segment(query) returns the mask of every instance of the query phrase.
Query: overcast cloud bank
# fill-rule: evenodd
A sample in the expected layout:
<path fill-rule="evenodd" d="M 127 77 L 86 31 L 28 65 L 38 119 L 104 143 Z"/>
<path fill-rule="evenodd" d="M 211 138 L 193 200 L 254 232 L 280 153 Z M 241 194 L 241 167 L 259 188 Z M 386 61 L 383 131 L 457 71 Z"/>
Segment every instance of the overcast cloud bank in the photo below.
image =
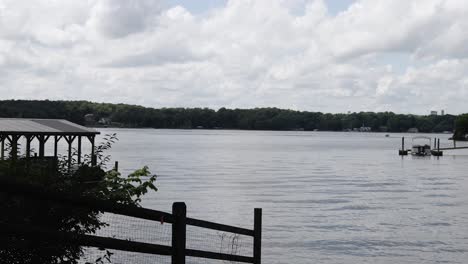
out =
<path fill-rule="evenodd" d="M 445 110 L 450 113 L 467 112 L 468 82 L 468 2 L 459 0 L 365 0 L 357 1 L 346 10 L 332 16 L 324 1 L 248 0 L 228 1 L 225 6 L 195 14 L 181 6 L 165 7 L 164 3 L 153 0 L 27 1 L 0 0 L 0 90 L 3 99 L 46 99 L 85 100 L 139 104 L 154 107 L 256 107 L 271 106 L 323 112 L 369 111 L 389 111 L 426 114 L 431 110 Z"/>

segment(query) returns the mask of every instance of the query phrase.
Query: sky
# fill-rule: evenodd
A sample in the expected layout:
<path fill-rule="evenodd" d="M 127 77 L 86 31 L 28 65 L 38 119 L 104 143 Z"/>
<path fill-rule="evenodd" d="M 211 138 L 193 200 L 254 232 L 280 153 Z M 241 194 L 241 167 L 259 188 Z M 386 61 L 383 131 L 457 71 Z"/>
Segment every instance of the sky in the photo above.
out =
<path fill-rule="evenodd" d="M 87 100 L 101 102 L 137 104 L 152 107 L 183 107 L 238 108 L 275 107 L 299 110 L 328 112 L 389 111 L 400 113 L 427 114 L 432 110 L 455 114 L 468 112 L 468 1 L 460 0 L 309 0 L 165 0 L 0 0 L 0 99 Z"/>

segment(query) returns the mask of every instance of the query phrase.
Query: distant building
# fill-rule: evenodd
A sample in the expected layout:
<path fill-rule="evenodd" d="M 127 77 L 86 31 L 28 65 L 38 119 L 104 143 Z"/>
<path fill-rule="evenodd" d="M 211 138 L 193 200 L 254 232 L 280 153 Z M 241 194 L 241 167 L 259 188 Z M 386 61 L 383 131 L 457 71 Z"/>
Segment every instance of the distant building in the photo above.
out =
<path fill-rule="evenodd" d="M 100 125 L 107 126 L 111 124 L 112 122 L 111 118 L 101 117 L 103 118 L 100 118 L 98 122 Z"/>
<path fill-rule="evenodd" d="M 445 111 L 443 110 L 441 110 L 441 115 L 444 116 L 445 115 Z"/>
<path fill-rule="evenodd" d="M 430 115 L 435 116 L 437 116 L 438 112 L 437 114 L 437 111 L 432 111 L 431 110 Z"/>
<path fill-rule="evenodd" d="M 94 114 L 93 114 L 89 113 L 91 114 L 86 114 L 84 117 L 86 127 L 87 126 L 91 126 L 95 125 L 95 118 Z"/>
<path fill-rule="evenodd" d="M 418 133 L 419 132 L 418 128 L 410 128 L 409 130 L 408 128 L 408 133 Z"/>
<path fill-rule="evenodd" d="M 367 127 L 363 126 L 359 128 L 359 131 L 362 132 L 370 132 L 371 131 L 371 127 Z"/>

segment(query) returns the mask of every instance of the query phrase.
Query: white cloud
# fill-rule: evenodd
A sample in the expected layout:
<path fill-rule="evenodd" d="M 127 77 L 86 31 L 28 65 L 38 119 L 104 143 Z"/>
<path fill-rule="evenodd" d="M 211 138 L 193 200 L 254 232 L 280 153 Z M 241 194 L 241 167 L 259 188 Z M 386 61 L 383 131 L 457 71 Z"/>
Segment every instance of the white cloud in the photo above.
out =
<path fill-rule="evenodd" d="M 245 0 L 229 1 L 225 6 L 195 15 L 181 5 L 162 10 L 160 2 L 151 0 L 29 1 L 0 0 L 0 92 L 12 98 L 71 99 L 133 103 L 156 107 L 173 106 L 244 107 L 273 106 L 317 111 L 334 112 L 369 110 L 390 110 L 398 112 L 426 113 L 431 109 L 445 108 L 450 112 L 466 112 L 462 98 L 467 94 L 468 47 L 464 44 L 468 41 L 468 1 L 420 0 L 408 1 L 360 0 L 338 15 L 331 15 L 324 1 Z M 408 57 L 407 62 L 394 61 L 392 66 L 381 58 L 395 53 Z M 298 6 L 303 6 L 303 12 L 297 12 Z"/>
<path fill-rule="evenodd" d="M 89 18 L 86 23 L 92 28 L 96 30 L 104 36 L 112 38 L 119 38 L 124 37 L 130 34 L 141 32 L 150 27 L 155 27 L 155 16 L 158 15 L 160 7 L 158 1 L 150 0 L 100 0 L 95 3 L 90 10 Z"/>

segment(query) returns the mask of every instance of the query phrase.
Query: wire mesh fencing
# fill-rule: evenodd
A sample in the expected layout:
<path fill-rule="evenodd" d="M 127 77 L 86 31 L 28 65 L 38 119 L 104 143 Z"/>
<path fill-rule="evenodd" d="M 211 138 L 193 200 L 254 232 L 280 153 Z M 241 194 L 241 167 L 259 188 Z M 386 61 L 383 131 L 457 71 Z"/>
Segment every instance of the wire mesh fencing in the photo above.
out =
<path fill-rule="evenodd" d="M 171 256 L 158 255 L 152 254 L 138 253 L 118 250 L 100 249 L 92 247 L 85 247 L 83 256 L 78 261 L 79 264 L 157 264 L 171 264 Z"/>
<path fill-rule="evenodd" d="M 96 233 L 97 236 L 109 237 L 137 242 L 154 243 L 170 246 L 172 241 L 171 236 L 172 225 L 168 223 L 158 222 L 106 213 L 103 215 L 103 219 L 108 225 Z M 214 230 L 188 225 L 187 227 L 186 248 L 232 255 L 238 255 L 249 256 L 253 255 L 253 237 L 233 233 Z M 96 263 L 111 263 L 115 264 L 124 263 L 144 264 L 149 263 L 171 263 L 171 257 L 169 256 L 147 254 L 87 247 L 79 263 L 81 264 Z M 203 264 L 240 263 L 235 261 L 223 260 L 216 260 L 194 257 L 188 257 L 185 263 Z"/>
<path fill-rule="evenodd" d="M 133 264 L 160 263 L 192 264 L 249 263 L 260 264 L 261 244 L 261 209 L 255 209 L 254 220 L 254 229 L 246 229 L 187 217 L 185 203 L 174 203 L 173 212 L 169 213 L 132 206 L 117 204 L 111 204 L 105 201 L 90 200 L 85 197 L 69 197 L 62 193 L 48 193 L 34 187 L 8 183 L 1 183 L 0 188 L 0 198 L 7 196 L 2 202 L 7 203 L 20 202 L 25 204 L 29 201 L 41 208 L 33 212 L 27 212 L 23 215 L 19 209 L 16 220 L 0 218 L 0 237 L 8 243 L 14 242 L 27 248 L 20 249 L 27 253 L 29 249 L 37 252 L 46 260 L 32 263 L 73 263 L 84 264 L 129 263 Z M 62 259 L 52 258 L 40 250 L 38 246 L 60 255 L 60 250 L 73 252 Z M 75 213 L 79 219 L 85 219 L 85 222 L 76 220 Z M 83 226 L 91 226 L 97 228 L 83 228 Z M 8 252 L 15 253 L 14 247 Z M 57 222 L 51 224 L 50 218 Z M 20 197 L 19 201 L 11 197 Z"/>
<path fill-rule="evenodd" d="M 234 233 L 216 230 L 193 226 L 187 226 L 187 248 L 231 255 L 252 256 L 253 254 L 253 237 Z M 225 263 L 236 263 L 231 261 Z M 206 263 L 204 262 L 193 262 L 196 263 Z"/>
<path fill-rule="evenodd" d="M 171 233 L 172 225 L 161 220 L 160 221 L 156 221 L 144 219 L 128 216 L 111 213 L 105 213 L 101 216 L 101 220 L 107 225 L 97 231 L 96 235 L 100 236 L 126 240 L 131 241 L 164 245 L 169 246 L 171 245 Z"/>
<path fill-rule="evenodd" d="M 105 237 L 133 242 L 138 242 L 171 246 L 171 233 L 172 225 L 163 221 L 157 221 L 149 220 L 128 216 L 111 213 L 103 213 L 99 219 L 107 224 L 93 234 L 97 236 Z M 103 264 L 110 263 L 114 264 L 125 263 L 143 264 L 164 263 L 171 263 L 170 256 L 139 253 L 125 251 L 91 247 L 85 247 L 79 262 L 81 264 Z"/>
<path fill-rule="evenodd" d="M 105 213 L 101 216 L 106 226 L 97 231 L 96 235 L 103 237 L 108 237 L 135 242 L 151 243 L 169 246 L 172 244 L 172 223 L 167 223 L 162 219 L 158 222 L 110 213 Z M 186 248 L 189 249 L 223 254 L 227 255 L 248 256 L 252 256 L 253 252 L 254 238 L 250 236 L 195 226 L 186 225 Z M 137 264 L 156 263 L 171 263 L 171 256 L 156 255 L 137 253 L 115 250 L 92 248 L 89 247 L 84 250 L 84 253 L 79 263 L 87 264 L 92 263 L 133 263 Z M 186 263 L 201 264 L 240 263 L 232 260 L 218 260 L 196 257 L 186 257 Z"/>

